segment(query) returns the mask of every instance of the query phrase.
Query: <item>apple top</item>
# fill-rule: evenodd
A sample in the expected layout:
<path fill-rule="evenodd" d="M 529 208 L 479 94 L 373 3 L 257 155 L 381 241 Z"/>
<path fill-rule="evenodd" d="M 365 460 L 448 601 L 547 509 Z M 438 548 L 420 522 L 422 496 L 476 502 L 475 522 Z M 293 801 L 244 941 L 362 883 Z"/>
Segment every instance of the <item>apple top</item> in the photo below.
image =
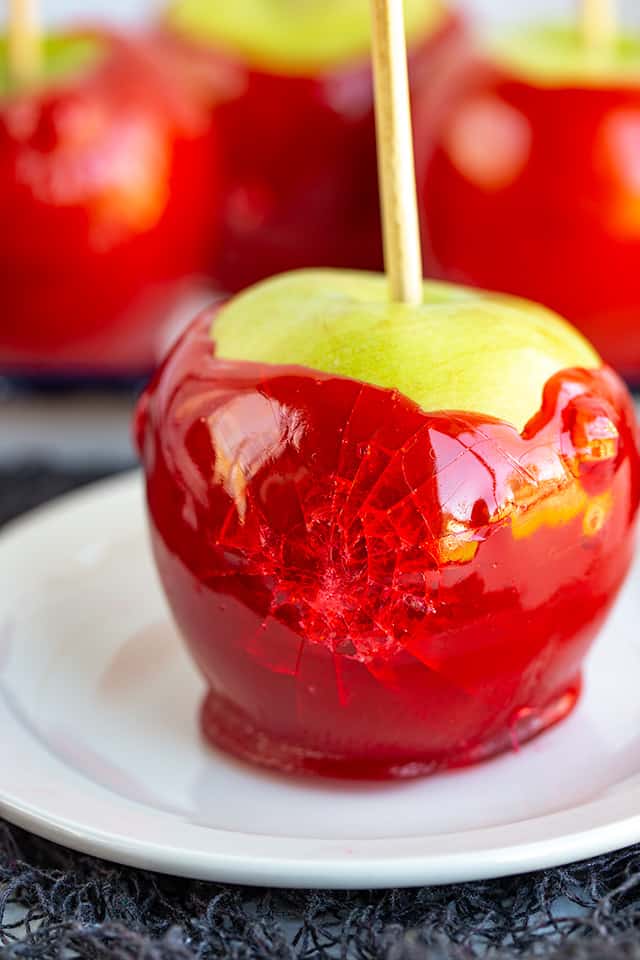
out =
<path fill-rule="evenodd" d="M 217 313 L 212 332 L 218 358 L 279 365 L 296 365 L 400 391 L 426 411 L 459 410 L 506 420 L 520 431 L 540 408 L 545 384 L 555 373 L 568 368 L 599 368 L 602 362 L 595 351 L 572 326 L 547 309 L 523 300 L 435 282 L 425 282 L 423 303 L 418 306 L 389 302 L 385 275 L 343 271 L 313 270 L 285 274 L 263 282 L 234 298 Z"/>
<path fill-rule="evenodd" d="M 44 89 L 59 82 L 71 79 L 96 65 L 105 51 L 105 43 L 95 36 L 74 33 L 67 35 L 48 35 L 43 38 L 41 68 L 32 90 Z M 8 66 L 8 53 L 6 37 L 0 37 L 0 97 L 10 96 L 14 92 L 14 88 L 10 80 Z"/>
<path fill-rule="evenodd" d="M 619 30 L 608 44 L 599 47 L 586 44 L 580 25 L 570 26 L 540 24 L 502 33 L 489 42 L 489 53 L 494 63 L 520 78 L 537 86 L 554 87 L 580 87 L 609 88 L 619 86 L 640 86 L 640 37 Z"/>
<path fill-rule="evenodd" d="M 208 0 L 174 0 L 167 15 L 169 25 L 187 36 L 214 44 L 233 55 L 239 55 L 248 60 L 252 66 L 280 73 L 305 75 L 338 66 L 367 56 L 370 45 L 370 0 L 234 0 L 222 3 L 213 3 Z M 408 35 L 410 39 L 421 37 L 435 29 L 445 17 L 444 0 L 403 0 Z"/>

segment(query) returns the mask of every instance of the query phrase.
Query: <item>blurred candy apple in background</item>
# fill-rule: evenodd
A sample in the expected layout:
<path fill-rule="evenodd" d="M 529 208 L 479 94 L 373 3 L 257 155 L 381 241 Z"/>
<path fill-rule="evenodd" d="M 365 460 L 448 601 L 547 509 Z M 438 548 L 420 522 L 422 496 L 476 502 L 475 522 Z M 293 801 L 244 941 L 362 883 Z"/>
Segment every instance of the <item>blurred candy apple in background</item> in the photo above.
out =
<path fill-rule="evenodd" d="M 0 368 L 1 372 L 94 374 L 139 373 L 152 367 L 162 342 L 161 324 L 189 280 L 204 273 L 218 236 L 219 182 L 216 138 L 212 124 L 209 80 L 176 68 L 166 51 L 157 51 L 152 43 L 103 31 L 83 30 L 30 39 L 35 55 L 25 70 L 11 63 L 11 44 L 3 43 L 0 52 L 3 67 L 0 106 L 0 258 L 3 276 L 0 288 Z"/>
<path fill-rule="evenodd" d="M 175 0 L 166 15 L 165 28 L 180 40 L 189 57 L 194 56 L 194 43 L 210 65 L 234 64 L 242 84 L 237 96 L 224 103 L 217 116 L 229 180 L 224 202 L 224 236 L 214 278 L 222 289 L 234 291 L 276 272 L 306 266 L 345 266 L 377 269 L 382 267 L 382 245 L 378 198 L 372 80 L 368 59 L 370 0 L 240 0 L 216 5 L 205 0 Z M 414 100 L 418 103 L 436 77 L 466 44 L 466 30 L 460 17 L 450 12 L 440 0 L 404 0 L 411 51 L 411 75 Z"/>
<path fill-rule="evenodd" d="M 453 101 L 446 113 L 422 112 L 417 124 L 418 178 L 427 275 L 523 295 L 553 307 L 581 327 L 609 362 L 632 381 L 640 384 L 640 37 L 616 28 L 612 0 L 584 3 L 583 24 L 571 27 L 533 26 L 502 36 L 487 46 L 482 55 L 461 65 L 449 94 Z"/>

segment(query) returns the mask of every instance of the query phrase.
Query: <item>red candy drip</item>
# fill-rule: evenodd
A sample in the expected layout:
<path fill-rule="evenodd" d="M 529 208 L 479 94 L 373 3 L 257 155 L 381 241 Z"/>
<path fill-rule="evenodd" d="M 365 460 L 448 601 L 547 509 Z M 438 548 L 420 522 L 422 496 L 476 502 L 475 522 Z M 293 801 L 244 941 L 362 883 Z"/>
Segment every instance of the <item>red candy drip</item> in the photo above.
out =
<path fill-rule="evenodd" d="M 640 491 L 640 471 L 633 409 L 625 389 L 612 371 L 565 371 L 548 382 L 541 409 L 521 436 L 507 423 L 468 413 L 426 413 L 401 394 L 299 368 L 233 363 L 213 358 L 206 316 L 193 326 L 166 363 L 139 407 L 138 438 L 146 471 L 155 556 L 176 620 L 212 689 L 203 714 L 204 730 L 214 742 L 237 754 L 280 769 L 359 777 L 405 776 L 472 762 L 521 742 L 567 714 L 578 696 L 582 661 L 629 567 Z"/>

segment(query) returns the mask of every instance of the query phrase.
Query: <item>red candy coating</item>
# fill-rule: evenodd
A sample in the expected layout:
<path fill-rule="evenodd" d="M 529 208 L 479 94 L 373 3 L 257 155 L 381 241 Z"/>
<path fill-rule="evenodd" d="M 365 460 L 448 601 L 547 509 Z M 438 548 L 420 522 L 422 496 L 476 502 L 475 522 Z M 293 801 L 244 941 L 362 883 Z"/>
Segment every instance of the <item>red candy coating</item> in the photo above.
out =
<path fill-rule="evenodd" d="M 456 78 L 456 92 L 450 89 L 447 114 L 422 111 L 417 130 L 419 190 L 427 275 L 519 295 L 549 305 L 582 329 L 607 361 L 632 381 L 640 383 L 640 184 L 638 177 L 638 145 L 640 141 L 640 86 L 596 88 L 538 86 L 487 63 L 468 60 Z"/>
<path fill-rule="evenodd" d="M 236 291 L 274 274 L 302 267 L 332 266 L 379 270 L 382 266 L 382 242 L 379 212 L 373 90 L 370 65 L 361 61 L 306 76 L 263 71 L 210 47 L 183 40 L 178 43 L 190 58 L 198 54 L 213 69 L 232 66 L 236 73 L 236 92 L 215 110 L 227 182 L 223 203 L 223 237 L 213 276 L 223 290 Z M 461 18 L 449 14 L 438 29 L 414 45 L 410 57 L 413 99 L 416 104 L 429 91 L 434 80 L 467 44 L 467 30 Z"/>
<path fill-rule="evenodd" d="M 163 348 L 161 325 L 187 279 L 204 273 L 217 232 L 218 157 L 209 104 L 200 80 L 178 71 L 166 52 L 156 51 L 152 44 L 94 32 L 104 48 L 96 63 L 77 76 L 60 79 L 40 91 L 9 95 L 0 101 L 0 256 L 4 270 L 0 291 L 0 370 L 7 372 L 138 373 L 151 367 Z"/>
<path fill-rule="evenodd" d="M 191 326 L 140 403 L 136 432 L 148 483 L 148 501 L 156 561 L 176 620 L 211 689 L 203 714 L 204 730 L 213 742 L 240 756 L 282 770 L 354 777 L 409 776 L 480 760 L 527 739 L 563 717 L 577 701 L 583 659 L 629 568 L 640 493 L 640 464 L 633 407 L 624 386 L 611 370 L 562 372 L 548 382 L 542 407 L 521 436 L 507 423 L 468 413 L 427 413 L 396 392 L 299 368 L 235 363 L 214 358 L 206 316 Z"/>

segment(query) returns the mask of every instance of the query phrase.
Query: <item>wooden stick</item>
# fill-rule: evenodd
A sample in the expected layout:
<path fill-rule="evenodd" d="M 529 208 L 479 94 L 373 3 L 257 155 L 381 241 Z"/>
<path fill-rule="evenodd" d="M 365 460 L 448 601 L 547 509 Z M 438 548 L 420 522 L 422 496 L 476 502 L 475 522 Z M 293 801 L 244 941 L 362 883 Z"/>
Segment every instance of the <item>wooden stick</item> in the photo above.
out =
<path fill-rule="evenodd" d="M 39 0 L 9 0 L 8 23 L 8 71 L 11 85 L 20 88 L 33 84 L 40 74 L 42 56 L 41 45 L 42 39 L 39 12 Z"/>
<path fill-rule="evenodd" d="M 373 19 L 373 38 L 372 47 L 374 72 L 378 159 L 383 221 L 385 265 L 390 285 L 390 294 L 393 301 L 414 304 L 422 303 L 422 265 L 416 191 L 415 171 L 409 93 L 406 41 L 402 0 L 371 0 Z"/>
<path fill-rule="evenodd" d="M 614 43 L 618 29 L 617 5 L 616 0 L 581 0 L 581 9 L 582 30 L 585 44 L 590 50 L 601 51 L 610 48 Z"/>

